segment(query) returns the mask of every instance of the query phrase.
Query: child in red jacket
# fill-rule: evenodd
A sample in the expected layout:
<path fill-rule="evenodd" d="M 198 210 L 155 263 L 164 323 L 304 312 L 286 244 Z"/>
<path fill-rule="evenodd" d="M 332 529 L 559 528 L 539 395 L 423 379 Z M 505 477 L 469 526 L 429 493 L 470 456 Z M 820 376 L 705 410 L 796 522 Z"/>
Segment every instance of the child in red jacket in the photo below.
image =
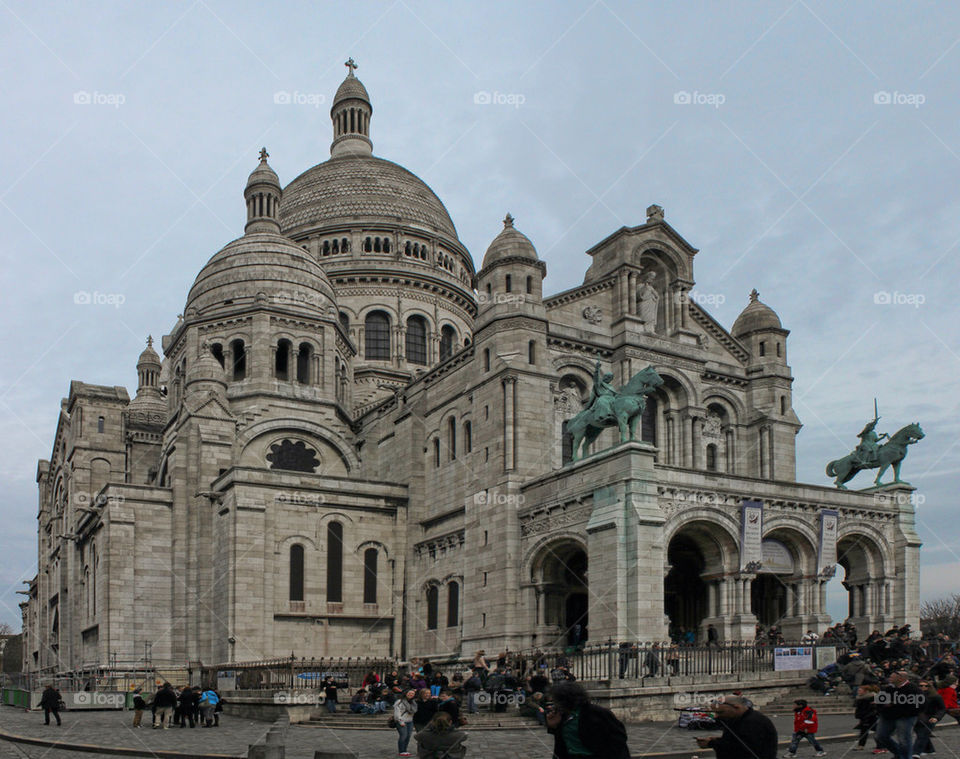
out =
<path fill-rule="evenodd" d="M 785 757 L 795 757 L 800 739 L 805 737 L 812 745 L 818 757 L 825 756 L 825 752 L 815 737 L 818 726 L 816 710 L 808 706 L 807 700 L 799 699 L 794 702 L 794 730 L 791 743 Z"/>

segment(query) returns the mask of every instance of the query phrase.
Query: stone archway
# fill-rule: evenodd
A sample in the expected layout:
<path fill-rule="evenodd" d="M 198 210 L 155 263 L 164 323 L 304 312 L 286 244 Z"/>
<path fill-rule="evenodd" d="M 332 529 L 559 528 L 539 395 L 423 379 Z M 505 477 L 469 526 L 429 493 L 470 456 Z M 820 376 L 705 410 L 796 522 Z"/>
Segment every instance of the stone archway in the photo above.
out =
<path fill-rule="evenodd" d="M 569 537 L 561 537 L 544 545 L 538 552 L 532 564 L 531 580 L 536 593 L 536 644 L 542 646 L 583 644 L 589 639 L 588 594 L 588 562 L 586 546 L 577 540 Z"/>
<path fill-rule="evenodd" d="M 837 550 L 839 569 L 843 574 L 842 585 L 848 594 L 847 619 L 856 626 L 858 637 L 864 638 L 874 629 L 885 630 L 892 618 L 891 598 L 892 594 L 892 582 L 886 577 L 882 550 L 872 538 L 862 534 L 848 534 L 838 540 Z"/>
<path fill-rule="evenodd" d="M 724 641 L 742 637 L 734 632 L 740 621 L 735 577 L 737 570 L 739 553 L 735 539 L 725 528 L 701 518 L 684 523 L 673 533 L 667 544 L 664 586 L 664 612 L 669 634 L 674 637 L 692 632 L 695 640 L 705 641 L 707 625 L 714 625 Z"/>

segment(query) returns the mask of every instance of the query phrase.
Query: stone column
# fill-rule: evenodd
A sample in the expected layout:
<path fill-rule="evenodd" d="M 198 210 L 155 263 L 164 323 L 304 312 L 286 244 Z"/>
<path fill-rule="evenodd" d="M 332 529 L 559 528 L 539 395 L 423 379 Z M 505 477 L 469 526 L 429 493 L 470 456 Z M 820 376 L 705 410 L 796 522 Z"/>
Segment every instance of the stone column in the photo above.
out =
<path fill-rule="evenodd" d="M 691 426 L 691 468 L 697 469 L 701 467 L 701 428 L 702 424 L 699 416 L 690 416 Z"/>
<path fill-rule="evenodd" d="M 515 417 L 515 394 L 516 378 L 511 376 L 506 378 L 502 381 L 503 391 L 504 425 L 504 471 L 512 471 L 515 466 L 514 433 Z"/>
<path fill-rule="evenodd" d="M 628 309 L 630 314 L 637 315 L 637 274 L 633 272 L 628 274 Z"/>
<path fill-rule="evenodd" d="M 629 286 L 627 272 L 622 271 L 618 279 L 618 294 L 619 292 L 618 307 L 619 315 L 623 315 L 629 312 L 629 301 L 628 288 Z"/>

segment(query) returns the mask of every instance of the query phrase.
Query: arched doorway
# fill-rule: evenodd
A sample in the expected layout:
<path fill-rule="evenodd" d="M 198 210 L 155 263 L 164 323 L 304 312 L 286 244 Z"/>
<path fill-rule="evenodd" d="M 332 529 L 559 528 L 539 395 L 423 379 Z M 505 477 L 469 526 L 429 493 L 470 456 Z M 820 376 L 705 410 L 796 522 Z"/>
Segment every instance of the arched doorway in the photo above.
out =
<path fill-rule="evenodd" d="M 541 645 L 580 645 L 589 639 L 588 560 L 584 546 L 572 539 L 562 539 L 543 547 L 533 565 L 533 581 L 537 597 L 537 642 Z"/>
<path fill-rule="evenodd" d="M 751 611 L 757 617 L 757 622 L 765 628 L 775 625 L 780 626 L 787 613 L 787 599 L 786 586 L 778 575 L 771 573 L 760 573 L 753 581 L 751 585 Z"/>
<path fill-rule="evenodd" d="M 891 622 L 892 587 L 885 575 L 884 563 L 881 550 L 873 540 L 865 535 L 853 534 L 840 538 L 837 545 L 838 565 L 837 576 L 842 576 L 841 586 L 846 592 L 846 619 L 856 626 L 859 637 L 864 638 L 874 629 L 885 629 Z M 828 590 L 835 588 L 836 578 Z"/>
<path fill-rule="evenodd" d="M 672 539 L 668 547 L 668 561 L 670 568 L 664 582 L 664 601 L 665 613 L 669 620 L 669 631 L 672 638 L 682 639 L 688 631 L 697 631 L 701 623 L 708 613 L 706 587 L 701 577 L 706 564 L 705 558 L 693 538 L 684 534 L 679 534 Z"/>
<path fill-rule="evenodd" d="M 736 626 L 741 623 L 734 579 L 737 574 L 739 552 L 734 534 L 711 514 L 691 519 L 677 528 L 667 543 L 664 588 L 664 611 L 669 635 L 675 640 L 704 641 L 708 625 L 712 624 L 720 635 L 721 640 L 738 639 L 742 637 Z"/>

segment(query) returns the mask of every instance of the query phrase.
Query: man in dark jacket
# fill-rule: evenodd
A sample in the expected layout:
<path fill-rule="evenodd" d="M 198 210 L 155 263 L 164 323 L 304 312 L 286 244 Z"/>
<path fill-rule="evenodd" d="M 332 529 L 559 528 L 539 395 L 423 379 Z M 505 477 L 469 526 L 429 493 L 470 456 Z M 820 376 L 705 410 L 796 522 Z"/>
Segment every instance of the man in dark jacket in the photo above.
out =
<path fill-rule="evenodd" d="M 749 706 L 747 700 L 741 696 L 726 696 L 716 705 L 716 713 L 723 730 L 721 737 L 705 737 L 696 739 L 700 748 L 713 748 L 718 759 L 776 759 L 778 735 L 775 727 L 769 718 Z"/>
<path fill-rule="evenodd" d="M 944 700 L 939 694 L 931 681 L 921 681 L 919 686 L 925 699 L 920 708 L 920 712 L 914 727 L 916 736 L 913 748 L 913 755 L 934 754 L 935 750 L 932 741 L 932 733 L 936 724 L 944 717 L 946 710 Z"/>
<path fill-rule="evenodd" d="M 165 683 L 154 695 L 153 706 L 156 711 L 156 720 L 152 727 L 166 729 L 171 719 L 173 712 L 177 705 L 177 695 L 170 683 Z"/>
<path fill-rule="evenodd" d="M 580 684 L 572 681 L 564 681 L 554 685 L 550 692 L 553 706 L 547 713 L 546 722 L 548 732 L 554 735 L 554 759 L 566 759 L 579 756 L 597 759 L 630 759 L 625 726 L 608 709 L 590 703 L 587 693 Z"/>
<path fill-rule="evenodd" d="M 877 694 L 878 714 L 876 741 L 880 747 L 889 749 L 897 759 L 911 759 L 913 755 L 913 728 L 925 697 L 916 685 L 911 683 L 906 672 L 898 669 L 889 675 L 889 683 Z"/>
<path fill-rule="evenodd" d="M 61 719 L 59 715 L 61 699 L 59 691 L 51 684 L 46 687 L 42 694 L 40 705 L 44 712 L 45 721 L 45 725 L 50 725 L 50 713 L 54 715 L 58 727 L 62 724 Z"/>

